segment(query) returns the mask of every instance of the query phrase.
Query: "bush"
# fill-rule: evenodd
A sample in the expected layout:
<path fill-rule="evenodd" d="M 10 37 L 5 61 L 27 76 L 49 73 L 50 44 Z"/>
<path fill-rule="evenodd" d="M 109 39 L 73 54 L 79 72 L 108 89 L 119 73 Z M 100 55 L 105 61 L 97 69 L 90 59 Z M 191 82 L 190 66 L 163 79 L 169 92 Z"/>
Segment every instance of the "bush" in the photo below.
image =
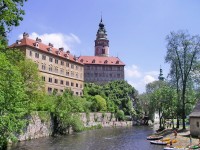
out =
<path fill-rule="evenodd" d="M 116 118 L 120 121 L 125 119 L 125 116 L 123 110 L 118 110 L 116 114 Z"/>

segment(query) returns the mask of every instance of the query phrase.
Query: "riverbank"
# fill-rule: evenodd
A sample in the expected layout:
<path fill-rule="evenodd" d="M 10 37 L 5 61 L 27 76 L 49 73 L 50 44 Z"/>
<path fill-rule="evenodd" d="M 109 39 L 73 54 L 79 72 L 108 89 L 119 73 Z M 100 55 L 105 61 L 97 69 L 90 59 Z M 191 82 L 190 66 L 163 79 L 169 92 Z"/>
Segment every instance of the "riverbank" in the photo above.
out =
<path fill-rule="evenodd" d="M 173 140 L 174 139 L 178 140 L 177 141 L 177 143 L 173 143 L 173 145 L 171 146 L 178 147 L 187 147 L 191 145 L 197 145 L 199 143 L 199 139 L 195 137 L 190 137 L 190 133 L 189 129 L 183 130 L 181 129 L 177 130 L 177 137 L 175 138 L 174 134 L 173 130 L 174 131 L 173 129 L 166 129 L 166 130 L 156 134 L 163 135 L 164 137 L 162 138 L 169 138 Z"/>

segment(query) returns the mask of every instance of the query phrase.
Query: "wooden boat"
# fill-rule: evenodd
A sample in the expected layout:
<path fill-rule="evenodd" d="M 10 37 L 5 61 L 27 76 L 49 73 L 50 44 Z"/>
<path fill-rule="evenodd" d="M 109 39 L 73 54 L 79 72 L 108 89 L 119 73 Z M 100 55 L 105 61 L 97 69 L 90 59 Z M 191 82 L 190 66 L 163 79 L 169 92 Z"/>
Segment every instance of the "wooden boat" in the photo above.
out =
<path fill-rule="evenodd" d="M 189 146 L 190 149 L 199 149 L 200 147 L 200 146 L 196 145 L 192 146 Z"/>
<path fill-rule="evenodd" d="M 148 135 L 147 140 L 158 140 L 164 137 L 162 136 L 149 136 Z"/>
<path fill-rule="evenodd" d="M 164 147 L 164 150 L 187 150 L 185 148 L 177 147 Z"/>
<path fill-rule="evenodd" d="M 162 145 L 167 145 L 167 142 L 165 141 L 160 140 L 156 140 L 154 141 L 150 141 L 151 144 Z"/>

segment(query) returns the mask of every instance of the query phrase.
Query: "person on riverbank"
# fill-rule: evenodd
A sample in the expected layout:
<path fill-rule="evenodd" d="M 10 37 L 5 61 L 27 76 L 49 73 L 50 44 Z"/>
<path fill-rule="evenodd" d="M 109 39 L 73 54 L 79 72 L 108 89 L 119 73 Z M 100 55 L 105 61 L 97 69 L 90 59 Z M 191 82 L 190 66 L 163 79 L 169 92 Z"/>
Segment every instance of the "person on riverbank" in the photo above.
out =
<path fill-rule="evenodd" d="M 175 139 L 177 136 L 177 132 L 178 131 L 174 130 L 174 135 Z"/>

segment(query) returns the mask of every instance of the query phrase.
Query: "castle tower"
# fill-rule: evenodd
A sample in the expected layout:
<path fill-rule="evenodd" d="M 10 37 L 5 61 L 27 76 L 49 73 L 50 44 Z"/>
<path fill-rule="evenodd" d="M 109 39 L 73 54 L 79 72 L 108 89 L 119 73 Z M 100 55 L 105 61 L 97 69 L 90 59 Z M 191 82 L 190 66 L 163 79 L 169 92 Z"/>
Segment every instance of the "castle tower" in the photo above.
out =
<path fill-rule="evenodd" d="M 160 73 L 158 78 L 160 81 L 164 81 L 163 72 L 162 74 L 162 69 L 160 67 Z"/>
<path fill-rule="evenodd" d="M 107 38 L 106 30 L 102 21 L 102 17 L 101 20 L 99 24 L 99 28 L 96 35 L 95 46 L 95 56 L 107 56 L 108 58 L 109 54 L 109 40 Z"/>

